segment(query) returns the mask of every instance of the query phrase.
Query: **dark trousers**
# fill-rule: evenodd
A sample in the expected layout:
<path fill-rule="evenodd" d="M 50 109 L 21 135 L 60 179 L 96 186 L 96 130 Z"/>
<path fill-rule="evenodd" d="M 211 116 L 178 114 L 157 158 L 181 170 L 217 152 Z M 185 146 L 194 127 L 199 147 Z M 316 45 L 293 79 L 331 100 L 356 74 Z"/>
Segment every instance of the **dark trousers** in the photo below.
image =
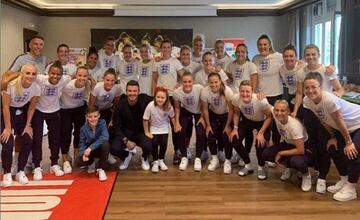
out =
<path fill-rule="evenodd" d="M 276 125 L 277 124 L 273 121 L 271 125 L 272 139 L 274 145 L 278 143 L 280 143 L 281 136 L 280 135 L 277 129 Z M 277 100 L 282 99 L 282 95 L 277 96 L 267 97 L 267 99 L 269 103 L 270 104 L 274 106 L 274 104 Z"/>
<path fill-rule="evenodd" d="M 111 108 L 107 109 L 104 109 L 100 110 L 100 118 L 105 120 L 107 125 L 108 125 L 112 118 L 112 112 Z"/>
<path fill-rule="evenodd" d="M 85 122 L 85 113 L 86 105 L 85 105 L 80 107 L 69 109 L 62 109 L 60 110 L 61 120 L 61 153 L 64 154 L 68 154 L 70 148 L 71 138 L 71 133 L 74 128 L 73 137 L 74 135 L 73 144 L 74 148 L 79 149 L 80 129 L 84 124 Z"/>
<path fill-rule="evenodd" d="M 51 162 L 51 166 L 52 166 L 58 163 L 60 148 L 60 126 L 61 128 L 60 110 L 52 113 L 44 113 L 38 110 L 36 110 L 34 114 L 32 122 L 33 128 L 33 144 L 32 148 L 33 162 L 35 167 L 39 167 L 42 159 L 42 151 L 43 129 L 43 124 L 45 120 L 48 126 L 48 138 L 49 146 L 51 154 L 50 158 Z"/>
<path fill-rule="evenodd" d="M 135 142 L 137 146 L 141 147 L 141 148 L 143 152 L 142 157 L 147 160 L 148 156 L 152 151 L 152 140 L 145 135 L 145 134 L 141 132 L 136 132 L 138 133 L 134 133 L 131 137 L 127 137 L 128 139 L 129 140 Z M 112 140 L 110 150 L 111 154 L 118 157 L 122 160 L 123 160 L 128 156 L 129 152 L 125 150 L 127 148 L 123 142 L 120 136 L 115 136 Z"/>
<path fill-rule="evenodd" d="M 344 155 L 347 167 L 348 175 L 348 181 L 351 183 L 357 183 L 359 179 L 360 171 L 360 158 L 359 153 L 355 159 L 351 159 L 347 158 L 348 157 Z M 357 130 L 351 133 L 350 134 L 351 137 L 357 151 L 360 152 L 360 129 L 357 129 Z M 335 136 L 338 142 L 338 146 L 340 150 L 336 153 L 341 153 L 345 152 L 343 150 L 346 145 L 345 141 L 339 131 L 335 131 Z"/>
<path fill-rule="evenodd" d="M 110 146 L 108 142 L 105 143 L 101 145 L 101 146 L 90 153 L 88 161 L 83 161 L 81 155 L 79 159 L 78 157 L 79 162 L 79 166 L 88 166 L 92 164 L 94 160 L 94 158 L 99 158 L 98 168 L 105 170 L 108 157 L 109 151 Z"/>
<path fill-rule="evenodd" d="M 20 138 L 21 142 L 21 149 L 19 153 L 18 162 L 18 171 L 23 171 L 27 162 L 29 155 L 31 151 L 33 141 L 31 137 L 27 134 L 21 135 L 26 125 L 28 105 L 26 105 L 20 108 L 10 107 L 10 112 L 11 128 L 14 129 L 14 134 Z M 2 146 L 1 158 L 3 165 L 4 173 L 10 173 L 12 164 L 12 154 L 14 146 L 14 136 L 11 134 L 7 142 L 1 142 Z M 3 118 L 1 118 L 1 134 L 5 127 Z"/>
<path fill-rule="evenodd" d="M 235 137 L 232 141 L 231 148 L 228 150 L 225 149 L 226 160 L 231 158 L 232 146 L 237 151 L 246 164 L 247 164 L 251 163 L 249 155 L 251 149 L 251 147 L 249 151 L 246 147 L 244 147 L 242 143 L 245 138 L 249 136 L 249 133 L 253 134 L 252 133 L 255 128 L 258 132 L 259 131 L 263 125 L 264 121 L 252 121 L 244 117 L 242 117 L 242 119 L 239 123 L 239 138 Z M 267 147 L 266 146 L 262 147 L 255 143 L 256 151 L 257 158 L 259 167 L 260 166 L 264 166 L 265 165 L 265 161 L 262 156 L 263 149 Z M 271 131 L 267 130 L 264 135 L 264 137 L 268 142 L 270 138 L 270 132 Z"/>
<path fill-rule="evenodd" d="M 203 126 L 204 125 L 198 124 L 198 122 L 201 116 L 201 114 L 195 114 L 190 112 L 183 108 L 181 108 L 180 112 L 180 116 L 179 118 L 181 127 L 182 127 L 181 131 L 179 132 L 179 136 L 178 141 L 179 139 L 179 145 L 182 156 L 182 157 L 186 157 L 187 151 L 186 147 L 187 148 L 189 144 L 189 143 L 186 138 L 188 137 L 189 133 L 191 134 L 193 123 L 193 117 L 195 120 L 196 142 L 196 157 L 200 158 L 202 152 L 205 148 L 206 144 L 206 139 L 205 130 Z"/>
<path fill-rule="evenodd" d="M 285 156 L 281 157 L 279 162 L 283 164 L 288 168 L 292 168 L 304 174 L 308 173 L 308 168 L 311 164 L 312 162 L 312 158 L 311 151 L 309 150 L 305 150 L 305 153 L 301 155 Z M 283 142 L 270 147 L 269 147 L 264 150 L 262 155 L 265 160 L 268 161 L 275 162 L 275 158 L 278 153 L 278 152 L 295 148 L 295 146 L 291 144 L 285 143 L 287 142 Z"/>
<path fill-rule="evenodd" d="M 170 124 L 171 126 L 172 138 L 174 149 L 174 153 L 176 153 L 176 151 L 180 149 L 179 144 L 179 140 L 178 142 L 179 137 L 179 133 L 174 132 L 174 126 L 171 122 Z M 169 97 L 169 98 L 171 105 L 174 106 L 174 100 L 172 96 Z"/>
<path fill-rule="evenodd" d="M 212 111 L 209 111 L 209 115 L 210 125 L 212 129 L 213 133 L 210 132 L 207 139 L 211 154 L 216 156 L 218 149 L 218 145 L 222 145 L 223 144 L 225 149 L 230 147 L 228 146 L 229 142 L 227 134 L 223 132 L 227 121 L 228 113 L 222 114 L 221 115 L 213 113 Z"/>
<path fill-rule="evenodd" d="M 331 159 L 332 159 L 340 175 L 343 176 L 347 175 L 347 169 L 344 155 L 342 150 L 338 148 L 336 151 L 335 147 L 331 147 L 327 151 L 327 142 L 330 137 L 326 129 L 324 128 L 319 120 L 313 112 L 309 109 L 303 108 L 304 116 L 304 124 L 308 133 L 309 137 L 308 141 L 310 149 L 313 153 L 314 159 L 314 168 L 319 171 L 319 178 L 326 179 L 326 177 L 329 172 L 331 163 Z"/>
<path fill-rule="evenodd" d="M 166 152 L 167 146 L 168 134 L 155 134 L 153 135 L 152 144 L 152 153 L 153 161 L 155 161 L 159 159 L 164 159 Z"/>

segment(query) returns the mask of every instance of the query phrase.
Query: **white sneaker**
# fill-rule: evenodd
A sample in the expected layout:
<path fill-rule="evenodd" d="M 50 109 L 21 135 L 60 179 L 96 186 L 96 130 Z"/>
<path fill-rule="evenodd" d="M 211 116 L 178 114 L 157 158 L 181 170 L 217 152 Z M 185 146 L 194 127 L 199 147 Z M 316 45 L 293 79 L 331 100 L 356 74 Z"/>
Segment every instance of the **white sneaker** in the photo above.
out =
<path fill-rule="evenodd" d="M 97 168 L 97 174 L 99 178 L 99 181 L 106 181 L 107 179 L 107 177 L 105 171 L 103 169 L 99 168 L 98 170 Z"/>
<path fill-rule="evenodd" d="M 322 194 L 324 194 L 326 191 L 326 180 L 318 178 L 316 186 L 316 192 Z"/>
<path fill-rule="evenodd" d="M 206 151 L 203 151 L 200 158 L 202 160 L 200 161 L 205 161 L 206 162 L 208 160 L 209 156 L 207 149 Z"/>
<path fill-rule="evenodd" d="M 238 162 L 238 164 L 240 167 L 244 167 L 245 165 L 245 163 L 241 157 Z"/>
<path fill-rule="evenodd" d="M 158 160 L 154 161 L 153 160 L 153 165 L 152 166 L 151 171 L 155 173 L 159 172 L 159 164 Z"/>
<path fill-rule="evenodd" d="M 276 163 L 268 161 L 266 161 L 266 163 L 267 167 L 272 168 L 274 168 L 278 165 Z"/>
<path fill-rule="evenodd" d="M 3 175 L 3 179 L 2 184 L 3 187 L 8 187 L 12 185 L 12 175 L 11 173 L 7 173 Z"/>
<path fill-rule="evenodd" d="M 108 158 L 108 163 L 112 165 L 116 163 L 117 161 L 112 154 L 109 153 Z"/>
<path fill-rule="evenodd" d="M 133 156 L 133 153 L 129 153 L 128 155 L 124 160 L 119 167 L 120 170 L 126 170 L 128 167 L 131 160 Z"/>
<path fill-rule="evenodd" d="M 244 165 L 246 166 L 238 172 L 238 175 L 241 176 L 247 176 L 249 174 L 253 173 L 254 171 L 251 167 L 251 166 Z"/>
<path fill-rule="evenodd" d="M 357 194 L 355 186 L 355 184 L 352 184 L 346 181 L 346 182 L 343 188 L 336 193 L 334 194 L 333 199 L 335 200 L 344 202 L 345 201 L 355 200 L 357 198 Z"/>
<path fill-rule="evenodd" d="M 145 160 L 142 156 L 142 162 L 141 166 L 144 171 L 146 171 L 150 170 L 150 166 L 148 160 Z"/>
<path fill-rule="evenodd" d="M 16 179 L 20 184 L 24 185 L 28 183 L 29 183 L 29 181 L 27 177 L 28 176 L 26 176 L 24 171 L 19 171 L 16 175 Z"/>
<path fill-rule="evenodd" d="M 201 171 L 202 169 L 201 159 L 197 157 L 196 159 L 195 157 L 194 166 L 194 170 L 197 171 Z"/>
<path fill-rule="evenodd" d="M 68 174 L 72 172 L 72 168 L 70 162 L 69 161 L 65 161 L 63 164 L 63 168 L 64 174 Z"/>
<path fill-rule="evenodd" d="M 159 163 L 160 170 L 165 171 L 169 170 L 168 169 L 167 165 L 165 164 L 163 159 L 161 159 L 160 158 Z"/>
<path fill-rule="evenodd" d="M 225 156 L 224 151 L 219 151 L 217 152 L 217 156 L 219 160 L 219 161 L 224 162 L 225 160 Z"/>
<path fill-rule="evenodd" d="M 311 182 L 311 175 L 310 173 L 306 175 L 303 175 L 302 178 L 302 183 L 301 187 L 302 191 L 305 191 L 306 192 L 311 190 L 312 183 Z"/>
<path fill-rule="evenodd" d="M 345 184 L 347 180 L 347 177 L 342 177 L 341 180 L 337 181 L 335 185 L 332 185 L 327 187 L 327 191 L 331 193 L 336 193 L 340 190 L 342 189 Z"/>
<path fill-rule="evenodd" d="M 267 174 L 264 168 L 263 169 L 259 168 L 258 169 L 257 176 L 259 180 L 263 180 L 267 179 Z"/>
<path fill-rule="evenodd" d="M 95 173 L 97 171 L 96 168 L 96 161 L 94 160 L 92 164 L 87 167 L 87 173 L 91 174 L 89 173 Z"/>
<path fill-rule="evenodd" d="M 55 174 L 53 175 L 60 177 L 58 176 L 63 176 L 64 174 L 63 170 L 60 169 L 62 168 L 58 165 L 56 164 L 50 167 L 50 173 Z"/>
<path fill-rule="evenodd" d="M 214 171 L 220 166 L 220 162 L 217 155 L 212 155 L 212 159 L 211 159 L 209 164 L 208 167 L 208 171 Z"/>
<path fill-rule="evenodd" d="M 292 171 L 292 169 L 290 168 L 286 168 L 283 172 L 280 178 L 282 181 L 286 181 L 286 180 L 290 179 Z M 302 177 L 303 179 L 303 176 Z"/>
<path fill-rule="evenodd" d="M 231 161 L 226 159 L 224 163 L 223 172 L 225 174 L 231 174 L 232 170 L 232 168 Z"/>
<path fill-rule="evenodd" d="M 187 151 L 187 159 L 190 160 L 191 160 L 192 156 L 191 150 L 188 146 Z"/>
<path fill-rule="evenodd" d="M 239 154 L 233 149 L 232 152 L 231 163 L 235 164 L 238 163 L 241 158 Z"/>
<path fill-rule="evenodd" d="M 33 180 L 35 181 L 39 181 L 43 179 L 42 171 L 41 167 L 38 167 L 34 169 L 33 172 Z"/>
<path fill-rule="evenodd" d="M 182 170 L 183 171 L 187 169 L 188 163 L 188 159 L 186 157 L 182 157 L 181 161 L 179 165 L 179 170 Z"/>

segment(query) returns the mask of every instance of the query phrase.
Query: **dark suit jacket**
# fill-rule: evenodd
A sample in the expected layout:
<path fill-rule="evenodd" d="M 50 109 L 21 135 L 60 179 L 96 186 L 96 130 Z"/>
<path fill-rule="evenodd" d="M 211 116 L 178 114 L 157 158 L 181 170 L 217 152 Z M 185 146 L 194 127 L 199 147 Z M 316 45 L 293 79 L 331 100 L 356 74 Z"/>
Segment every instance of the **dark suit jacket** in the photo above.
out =
<path fill-rule="evenodd" d="M 114 136 L 118 138 L 123 139 L 124 137 L 131 138 L 134 134 L 136 130 L 135 128 L 141 127 L 143 132 L 143 124 L 137 124 L 135 119 L 134 121 L 126 95 L 122 95 L 120 99 L 120 102 L 115 106 L 113 116 L 113 122 Z M 152 101 L 153 98 L 144 94 L 139 94 L 138 99 L 138 103 L 140 104 L 141 114 L 142 116 L 144 113 L 145 109 L 150 101 Z"/>

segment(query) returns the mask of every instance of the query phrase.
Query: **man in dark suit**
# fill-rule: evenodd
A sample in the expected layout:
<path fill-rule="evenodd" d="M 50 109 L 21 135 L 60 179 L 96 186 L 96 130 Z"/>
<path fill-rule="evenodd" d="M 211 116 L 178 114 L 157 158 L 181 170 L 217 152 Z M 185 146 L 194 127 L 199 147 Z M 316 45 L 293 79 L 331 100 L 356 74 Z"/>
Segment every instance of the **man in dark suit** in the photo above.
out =
<path fill-rule="evenodd" d="M 152 141 L 144 134 L 143 123 L 143 116 L 145 109 L 152 98 L 144 94 L 139 94 L 139 85 L 137 81 L 131 79 L 126 86 L 126 95 L 122 96 L 119 103 L 115 107 L 113 115 L 113 123 L 114 135 L 111 142 L 111 154 L 112 154 L 120 158 L 123 162 L 118 169 L 123 170 L 127 169 L 130 162 L 136 151 L 136 146 L 141 147 L 143 152 L 142 157 L 142 170 L 149 170 L 150 166 L 148 160 L 148 156 L 151 152 L 152 148 Z"/>

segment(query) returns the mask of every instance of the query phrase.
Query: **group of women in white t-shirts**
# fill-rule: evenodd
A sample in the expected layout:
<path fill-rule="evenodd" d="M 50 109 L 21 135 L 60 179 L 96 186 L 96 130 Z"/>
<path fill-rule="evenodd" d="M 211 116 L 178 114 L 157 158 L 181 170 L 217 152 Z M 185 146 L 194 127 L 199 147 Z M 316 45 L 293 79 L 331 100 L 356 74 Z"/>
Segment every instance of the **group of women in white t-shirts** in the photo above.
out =
<path fill-rule="evenodd" d="M 156 138 L 156 148 L 160 145 L 160 153 L 153 151 L 153 165 L 151 169 L 154 173 L 168 169 L 164 162 L 167 144 L 164 129 L 171 123 L 172 140 L 174 147 L 174 164 L 179 164 L 179 170 L 187 170 L 190 158 L 188 148 L 194 126 L 196 142 L 195 146 L 194 171 L 202 171 L 202 156 L 208 147 L 211 155 L 207 170 L 214 171 L 219 168 L 223 159 L 223 174 L 233 173 L 231 159 L 235 151 L 245 162 L 238 172 L 241 177 L 255 172 L 249 155 L 254 138 L 258 165 L 256 173 L 259 180 L 267 179 L 266 161 L 279 163 L 285 167 L 280 179 L 286 180 L 291 177 L 292 169 L 297 170 L 302 179 L 301 189 L 308 192 L 311 188 L 311 167 L 318 173 L 316 193 L 332 192 L 337 201 L 346 201 L 358 198 L 355 186 L 358 180 L 360 171 L 360 158 L 358 154 L 360 147 L 360 107 L 340 99 L 344 92 L 337 78 L 335 69 L 319 63 L 319 49 L 313 43 L 305 47 L 303 60 L 299 60 L 294 46 L 290 45 L 285 47 L 282 54 L 274 51 L 270 38 L 266 35 L 261 35 L 257 41 L 258 53 L 251 62 L 248 57 L 247 44 L 238 44 L 235 51 L 236 59 L 232 60 L 224 51 L 225 42 L 219 39 L 215 44 L 215 54 L 204 51 L 204 39 L 200 36 L 196 36 L 193 41 L 193 49 L 182 45 L 179 58 L 171 57 L 172 41 L 164 40 L 161 45 L 161 56 L 153 58 L 148 45 L 141 45 L 139 49 L 141 60 L 134 59 L 132 45 L 123 45 L 121 56 L 114 53 L 115 39 L 107 37 L 102 51 L 89 50 L 86 67 L 79 67 L 72 73 L 64 73 L 64 67 L 57 61 L 47 67 L 47 75 L 38 75 L 35 66 L 30 64 L 23 66 L 20 76 L 9 84 L 3 95 L 3 114 L 1 140 L 3 145 L 2 154 L 11 157 L 13 143 L 9 126 L 30 135 L 22 139 L 21 168 L 23 172 L 31 147 L 28 147 L 31 137 L 38 147 L 32 153 L 35 160 L 34 180 L 41 180 L 41 145 L 43 120 L 48 123 L 50 145 L 61 147 L 51 149 L 51 170 L 57 177 L 73 171 L 68 156 L 72 131 L 74 136 L 73 147 L 78 148 L 80 127 L 85 123 L 84 110 L 89 93 L 88 104 L 98 106 L 102 116 L 111 127 L 112 121 L 112 106 L 118 102 L 129 81 L 138 80 L 140 92 L 155 97 L 153 102 L 149 104 L 144 116 L 145 134 L 150 138 Z M 332 158 L 339 173 L 340 179 L 335 185 L 326 186 L 326 177 L 330 168 Z M 11 161 L 3 160 L 4 175 L 3 184 L 9 183 Z M 26 184 L 28 180 L 24 172 L 16 178 L 22 184 Z M 283 83 L 288 88 L 289 94 L 286 101 L 283 97 Z M 64 163 L 61 168 L 58 163 L 60 148 Z M 152 126 L 152 122 L 161 127 L 160 131 Z M 163 114 L 152 120 L 156 112 Z M 28 111 L 20 115 L 19 111 Z M 22 118 L 15 120 L 19 114 Z M 155 109 L 161 107 L 161 112 Z"/>

